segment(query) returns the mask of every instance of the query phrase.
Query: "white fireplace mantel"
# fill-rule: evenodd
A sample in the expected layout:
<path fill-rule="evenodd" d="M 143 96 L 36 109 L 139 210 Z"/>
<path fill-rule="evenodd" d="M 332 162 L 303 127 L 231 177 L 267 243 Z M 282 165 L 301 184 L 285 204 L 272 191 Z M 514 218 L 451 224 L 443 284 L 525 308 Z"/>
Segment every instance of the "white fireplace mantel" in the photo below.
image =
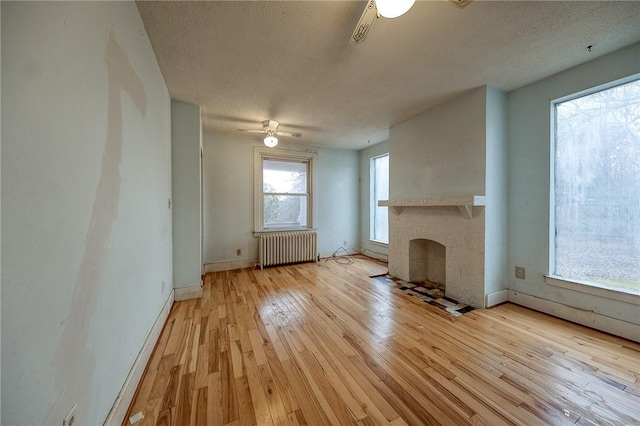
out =
<path fill-rule="evenodd" d="M 412 199 L 382 200 L 378 201 L 379 206 L 393 207 L 399 215 L 404 208 L 422 208 L 445 207 L 458 207 L 461 215 L 469 220 L 473 217 L 474 207 L 485 207 L 485 196 L 479 195 L 469 195 L 467 196 L 437 197 Z"/>

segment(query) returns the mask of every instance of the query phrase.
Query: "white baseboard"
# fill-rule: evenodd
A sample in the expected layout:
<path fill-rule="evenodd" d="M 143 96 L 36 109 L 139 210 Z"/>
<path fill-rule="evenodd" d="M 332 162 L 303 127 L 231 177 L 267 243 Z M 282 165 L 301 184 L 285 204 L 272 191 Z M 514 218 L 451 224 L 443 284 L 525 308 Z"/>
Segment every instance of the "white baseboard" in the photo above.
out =
<path fill-rule="evenodd" d="M 174 289 L 175 295 L 175 301 L 181 301 L 199 298 L 201 298 L 203 294 L 203 289 L 202 284 L 198 286 L 186 287 L 182 288 L 178 288 Z"/>
<path fill-rule="evenodd" d="M 148 334 L 142 347 L 113 405 L 111 410 L 104 423 L 107 426 L 120 426 L 123 422 L 136 391 L 139 383 L 154 349 L 163 327 L 167 320 L 172 306 L 174 302 L 174 291 L 172 291 Z"/>
<path fill-rule="evenodd" d="M 508 301 L 508 298 L 507 289 L 489 294 L 486 295 L 485 302 L 485 307 L 488 308 L 504 303 Z"/>
<path fill-rule="evenodd" d="M 247 268 L 253 267 L 260 262 L 258 259 L 244 259 L 242 260 L 230 261 L 210 263 L 205 264 L 205 273 L 213 272 Z"/>
<path fill-rule="evenodd" d="M 356 252 L 366 256 L 374 259 L 383 261 L 388 263 L 389 258 L 388 249 L 388 244 L 380 243 L 373 241 L 369 241 L 369 245 L 370 244 L 374 246 L 380 246 L 380 251 L 378 251 L 363 247 L 356 249 Z M 383 251 L 387 251 L 386 253 Z"/>
<path fill-rule="evenodd" d="M 508 290 L 508 301 L 520 305 L 560 318 L 621 337 L 640 343 L 640 325 L 635 324 L 602 315 L 589 311 L 582 310 L 565 305 L 512 290 Z"/>

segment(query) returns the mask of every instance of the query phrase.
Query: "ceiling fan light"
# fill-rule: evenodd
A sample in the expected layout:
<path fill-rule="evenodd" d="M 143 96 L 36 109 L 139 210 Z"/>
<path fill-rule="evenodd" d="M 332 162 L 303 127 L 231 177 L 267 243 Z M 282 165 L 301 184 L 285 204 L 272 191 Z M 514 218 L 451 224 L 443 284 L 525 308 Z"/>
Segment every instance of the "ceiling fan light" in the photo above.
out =
<path fill-rule="evenodd" d="M 266 136 L 264 139 L 264 144 L 268 147 L 272 148 L 278 145 L 278 139 L 274 136 Z"/>
<path fill-rule="evenodd" d="M 380 15 L 386 18 L 395 18 L 400 16 L 407 12 L 411 8 L 415 2 L 415 0 L 376 0 L 376 5 Z"/>

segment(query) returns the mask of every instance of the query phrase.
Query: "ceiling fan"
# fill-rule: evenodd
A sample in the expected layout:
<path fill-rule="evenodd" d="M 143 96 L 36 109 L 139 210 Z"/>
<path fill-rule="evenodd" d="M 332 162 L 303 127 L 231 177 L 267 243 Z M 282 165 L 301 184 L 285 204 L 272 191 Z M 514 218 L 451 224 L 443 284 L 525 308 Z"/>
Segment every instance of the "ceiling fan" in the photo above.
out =
<path fill-rule="evenodd" d="M 266 120 L 262 122 L 263 128 L 262 130 L 255 130 L 237 129 L 237 131 L 245 132 L 250 133 L 263 133 L 267 135 L 264 139 L 264 144 L 268 147 L 274 147 L 278 144 L 278 140 L 277 136 L 294 137 L 300 137 L 303 135 L 300 133 L 296 133 L 286 132 L 278 130 L 280 122 L 273 120 Z"/>
<path fill-rule="evenodd" d="M 364 41 L 368 33 L 375 22 L 380 16 L 387 18 L 395 18 L 400 16 L 407 12 L 414 4 L 416 0 L 368 0 L 365 8 L 350 38 L 350 43 L 356 44 Z M 461 8 L 467 5 L 471 0 L 448 0 L 452 3 Z"/>

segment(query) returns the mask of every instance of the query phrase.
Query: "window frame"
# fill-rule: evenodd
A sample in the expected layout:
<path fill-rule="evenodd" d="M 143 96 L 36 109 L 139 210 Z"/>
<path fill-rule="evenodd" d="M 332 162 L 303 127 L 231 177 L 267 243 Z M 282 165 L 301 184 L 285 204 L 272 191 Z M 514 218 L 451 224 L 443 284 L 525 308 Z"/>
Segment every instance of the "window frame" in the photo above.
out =
<path fill-rule="evenodd" d="M 550 105 L 550 131 L 549 174 L 550 178 L 549 185 L 549 236 L 548 245 L 549 249 L 548 272 L 545 276 L 545 283 L 552 286 L 576 291 L 619 301 L 640 305 L 640 292 L 626 289 L 610 287 L 599 283 L 572 278 L 563 277 L 555 275 L 556 251 L 556 196 L 555 192 L 556 152 L 556 133 L 557 123 L 555 110 L 557 105 L 566 102 L 587 96 L 635 81 L 640 80 L 640 72 L 623 78 L 618 79 L 551 100 Z"/>
<path fill-rule="evenodd" d="M 377 206 L 375 195 L 375 160 L 384 157 L 389 157 L 390 161 L 390 156 L 389 152 L 388 152 L 370 157 L 369 162 L 370 183 L 369 188 L 369 201 L 370 205 L 369 214 L 369 241 L 372 243 L 384 246 L 388 246 L 389 242 L 375 239 L 375 217 Z M 387 227 L 390 225 L 387 219 Z"/>
<path fill-rule="evenodd" d="M 315 163 L 317 156 L 316 152 L 298 151 L 264 147 L 254 147 L 254 233 L 284 232 L 293 231 L 306 231 L 314 229 L 315 217 Z M 263 160 L 302 162 L 307 163 L 307 226 L 289 227 L 264 228 L 264 217 L 263 204 L 264 200 L 263 183 Z"/>

